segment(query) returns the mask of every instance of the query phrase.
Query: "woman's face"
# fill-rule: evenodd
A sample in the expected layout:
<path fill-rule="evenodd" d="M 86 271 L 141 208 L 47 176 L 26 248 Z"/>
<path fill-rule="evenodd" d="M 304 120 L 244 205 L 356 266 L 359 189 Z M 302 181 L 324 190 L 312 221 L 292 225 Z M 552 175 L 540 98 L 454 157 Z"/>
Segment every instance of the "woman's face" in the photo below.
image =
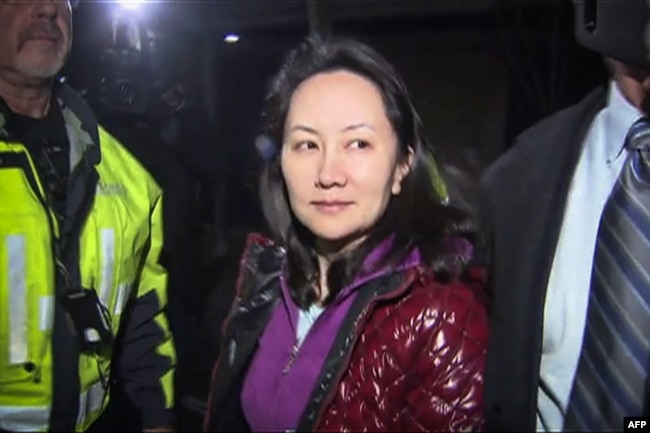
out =
<path fill-rule="evenodd" d="M 317 74 L 302 83 L 293 94 L 285 126 L 281 156 L 281 166 L 292 210 L 301 223 L 313 233 L 321 246 L 332 244 L 346 246 L 360 241 L 382 216 L 393 194 L 399 194 L 402 180 L 408 172 L 411 158 L 399 158 L 397 137 L 387 116 L 380 91 L 372 82 L 361 76 L 347 71 L 337 71 Z"/>

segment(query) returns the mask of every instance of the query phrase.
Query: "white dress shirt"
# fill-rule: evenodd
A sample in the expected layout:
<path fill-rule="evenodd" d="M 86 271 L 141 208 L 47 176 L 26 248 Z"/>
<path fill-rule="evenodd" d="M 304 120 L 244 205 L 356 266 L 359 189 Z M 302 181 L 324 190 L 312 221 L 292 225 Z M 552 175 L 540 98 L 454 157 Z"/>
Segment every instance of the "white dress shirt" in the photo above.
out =
<path fill-rule="evenodd" d="M 622 148 L 629 127 L 643 115 L 623 97 L 616 84 L 612 82 L 609 87 L 607 106 L 595 117 L 587 134 L 582 152 L 575 170 L 568 195 L 561 229 L 548 283 L 545 305 L 542 353 L 540 371 L 540 377 L 562 408 L 562 412 L 549 396 L 539 388 L 538 396 L 537 431 L 562 431 L 565 413 L 580 354 L 585 323 L 595 243 L 599 221 L 606 201 L 612 190 L 622 168 L 626 153 Z"/>

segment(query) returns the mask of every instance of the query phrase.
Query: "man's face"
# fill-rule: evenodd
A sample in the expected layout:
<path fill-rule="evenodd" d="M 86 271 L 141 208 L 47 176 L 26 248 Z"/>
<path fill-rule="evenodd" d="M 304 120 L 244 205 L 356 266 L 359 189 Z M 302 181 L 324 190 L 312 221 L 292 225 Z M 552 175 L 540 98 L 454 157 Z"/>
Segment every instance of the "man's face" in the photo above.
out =
<path fill-rule="evenodd" d="M 0 0 L 0 70 L 10 71 L 28 79 L 46 79 L 54 77 L 61 69 L 70 53 L 72 36 L 71 7 L 69 0 Z"/>

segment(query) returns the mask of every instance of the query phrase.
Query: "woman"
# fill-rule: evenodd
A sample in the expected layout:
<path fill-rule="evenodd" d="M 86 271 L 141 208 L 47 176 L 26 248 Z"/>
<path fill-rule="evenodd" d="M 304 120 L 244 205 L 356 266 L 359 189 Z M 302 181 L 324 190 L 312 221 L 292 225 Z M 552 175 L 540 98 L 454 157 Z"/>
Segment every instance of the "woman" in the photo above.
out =
<path fill-rule="evenodd" d="M 419 120 L 401 80 L 386 61 L 370 48 L 352 40 L 311 38 L 290 52 L 270 88 L 263 117 L 264 140 L 257 143 L 268 158 L 261 177 L 260 194 L 264 213 L 272 233 L 272 239 L 252 234 L 242 259 L 235 303 L 225 326 L 222 352 L 215 368 L 205 428 L 210 431 L 374 430 L 395 431 L 420 430 L 436 431 L 479 430 L 482 425 L 482 377 L 488 324 L 482 298 L 483 280 L 460 277 L 468 257 L 468 241 L 453 234 L 460 229 L 462 215 L 446 205 L 435 189 L 423 160 L 428 151 Z"/>

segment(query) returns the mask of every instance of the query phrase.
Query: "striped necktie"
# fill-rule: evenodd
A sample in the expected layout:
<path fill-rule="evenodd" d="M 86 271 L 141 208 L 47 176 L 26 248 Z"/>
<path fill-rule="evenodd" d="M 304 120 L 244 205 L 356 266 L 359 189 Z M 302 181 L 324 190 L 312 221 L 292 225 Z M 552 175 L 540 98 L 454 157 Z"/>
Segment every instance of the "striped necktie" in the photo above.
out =
<path fill-rule="evenodd" d="M 648 415 L 648 373 L 650 366 L 650 121 L 642 118 L 629 129 L 625 145 L 628 154 L 620 175 L 605 205 L 601 218 L 596 241 L 583 345 L 565 419 L 565 431 L 623 431 L 623 416 Z"/>

